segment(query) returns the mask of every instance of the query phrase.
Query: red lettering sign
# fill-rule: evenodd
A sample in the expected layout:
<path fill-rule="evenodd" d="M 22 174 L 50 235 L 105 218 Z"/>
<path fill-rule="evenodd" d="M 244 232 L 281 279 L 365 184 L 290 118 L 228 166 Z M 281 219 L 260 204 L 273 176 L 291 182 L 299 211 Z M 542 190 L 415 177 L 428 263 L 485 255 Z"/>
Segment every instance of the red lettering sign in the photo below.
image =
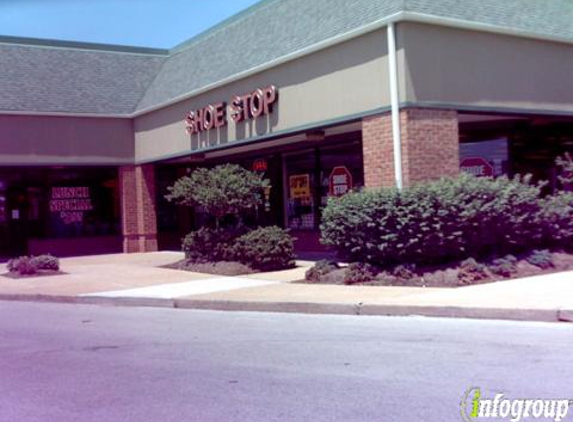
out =
<path fill-rule="evenodd" d="M 267 171 L 268 167 L 268 164 L 266 159 L 258 159 L 254 161 L 253 166 L 253 171 L 259 172 L 263 172 Z"/>
<path fill-rule="evenodd" d="M 334 168 L 330 175 L 329 180 L 329 189 L 330 195 L 338 197 L 343 195 L 347 193 L 352 189 L 353 185 L 353 180 L 352 175 L 349 171 L 345 166 L 339 166 Z"/>
<path fill-rule="evenodd" d="M 51 199 L 49 203 L 50 212 L 59 213 L 60 217 L 65 224 L 80 223 L 83 221 L 83 216 L 86 211 L 91 211 L 93 207 L 90 196 L 90 192 L 88 187 L 54 187 L 51 191 Z"/>

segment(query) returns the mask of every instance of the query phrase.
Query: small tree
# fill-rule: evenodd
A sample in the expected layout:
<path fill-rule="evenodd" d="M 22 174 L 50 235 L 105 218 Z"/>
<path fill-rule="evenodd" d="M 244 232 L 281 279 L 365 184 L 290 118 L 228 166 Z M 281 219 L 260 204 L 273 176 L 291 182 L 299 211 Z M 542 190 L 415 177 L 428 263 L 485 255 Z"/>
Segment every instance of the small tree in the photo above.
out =
<path fill-rule="evenodd" d="M 210 169 L 202 168 L 198 169 L 188 176 L 182 177 L 172 186 L 168 188 L 169 193 L 165 198 L 178 204 L 194 207 L 201 207 L 215 219 L 215 227 L 219 228 L 223 219 L 228 216 L 234 216 L 241 220 L 242 215 L 262 204 L 263 189 L 269 185 L 269 181 L 265 179 L 260 175 L 233 164 L 225 164 Z"/>

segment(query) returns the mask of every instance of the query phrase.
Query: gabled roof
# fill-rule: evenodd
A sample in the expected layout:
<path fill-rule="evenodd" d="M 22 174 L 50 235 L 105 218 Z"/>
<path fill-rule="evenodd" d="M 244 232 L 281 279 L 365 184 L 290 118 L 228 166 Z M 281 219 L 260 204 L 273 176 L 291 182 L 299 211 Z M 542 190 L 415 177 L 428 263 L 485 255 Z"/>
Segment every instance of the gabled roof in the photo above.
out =
<path fill-rule="evenodd" d="M 45 45 L 21 40 L 14 42 L 0 37 L 0 111 L 120 115 L 128 116 L 151 110 L 198 93 L 253 70 L 263 68 L 337 38 L 384 24 L 390 19 L 420 21 L 512 33 L 573 43 L 573 0 L 263 0 L 252 7 L 169 51 L 83 44 L 50 42 Z"/>
<path fill-rule="evenodd" d="M 106 51 L 90 48 L 91 46 L 78 47 L 42 45 L 26 45 L 19 43 L 7 43 L 5 39 L 0 39 L 0 111 L 88 114 L 104 115 L 131 114 L 147 88 L 160 69 L 167 56 L 143 51 Z"/>

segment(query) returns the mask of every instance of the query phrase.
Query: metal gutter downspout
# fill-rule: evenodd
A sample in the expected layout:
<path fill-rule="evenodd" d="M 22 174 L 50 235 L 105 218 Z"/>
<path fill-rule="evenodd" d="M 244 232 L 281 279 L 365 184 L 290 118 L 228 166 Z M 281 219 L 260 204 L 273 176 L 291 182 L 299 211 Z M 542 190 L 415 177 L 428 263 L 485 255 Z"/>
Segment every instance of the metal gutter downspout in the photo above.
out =
<path fill-rule="evenodd" d="M 396 187 L 401 191 L 403 187 L 402 159 L 401 142 L 400 111 L 397 68 L 396 49 L 395 22 L 390 22 L 387 27 L 388 50 L 389 66 L 389 78 L 391 101 L 392 135 L 393 133 L 393 152 Z"/>

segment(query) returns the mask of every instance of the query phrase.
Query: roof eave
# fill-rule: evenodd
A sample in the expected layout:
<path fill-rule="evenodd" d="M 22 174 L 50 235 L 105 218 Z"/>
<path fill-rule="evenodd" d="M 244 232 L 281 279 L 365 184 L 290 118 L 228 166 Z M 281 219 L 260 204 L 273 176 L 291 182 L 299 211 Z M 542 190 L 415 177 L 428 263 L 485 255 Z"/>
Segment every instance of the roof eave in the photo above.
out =
<path fill-rule="evenodd" d="M 131 113 L 117 114 L 46 112 L 4 111 L 0 110 L 0 114 L 13 115 L 57 116 L 80 117 L 121 118 L 135 118 L 170 106 L 231 83 L 279 66 L 283 64 L 350 40 L 383 28 L 391 23 L 410 22 L 421 23 L 475 31 L 506 35 L 543 41 L 573 44 L 573 39 L 569 38 L 542 34 L 534 32 L 509 28 L 483 23 L 406 11 L 401 11 L 354 30 L 331 38 L 250 69 L 179 96 L 171 100 L 135 111 Z"/>
<path fill-rule="evenodd" d="M 431 15 L 414 12 L 402 11 L 389 16 L 357 29 L 331 38 L 251 69 L 221 80 L 185 94 L 163 103 L 135 111 L 132 116 L 138 117 L 169 106 L 231 83 L 270 69 L 305 56 L 383 28 L 391 23 L 412 22 L 485 32 L 559 43 L 573 44 L 573 39 L 564 37 L 541 34 L 534 32 L 502 27 L 489 24 L 458 19 Z"/>

